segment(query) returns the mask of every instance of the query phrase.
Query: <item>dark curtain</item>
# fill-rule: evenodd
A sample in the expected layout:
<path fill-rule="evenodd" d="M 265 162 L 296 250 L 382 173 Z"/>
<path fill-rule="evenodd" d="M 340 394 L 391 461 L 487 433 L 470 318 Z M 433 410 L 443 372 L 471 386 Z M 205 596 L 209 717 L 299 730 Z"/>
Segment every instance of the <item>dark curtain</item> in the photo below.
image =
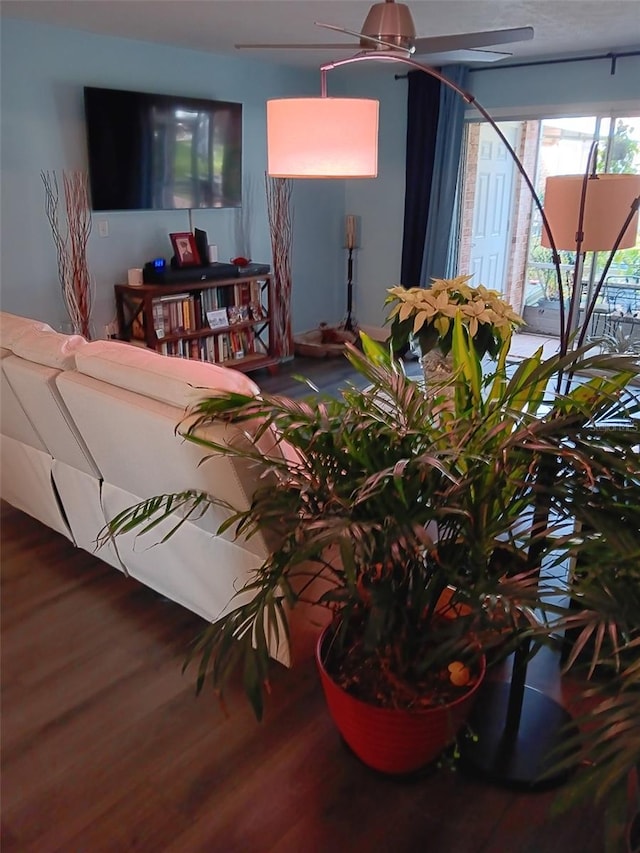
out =
<path fill-rule="evenodd" d="M 449 278 L 454 274 L 457 248 L 454 244 L 456 235 L 455 222 L 457 190 L 464 126 L 465 101 L 458 93 L 447 86 L 441 85 L 436 140 L 432 166 L 434 176 L 427 201 L 428 209 L 424 249 L 419 284 L 424 287 L 430 287 L 433 278 Z M 455 65 L 445 68 L 445 76 L 460 88 L 465 89 L 468 71 L 465 66 Z"/>
<path fill-rule="evenodd" d="M 401 283 L 406 287 L 419 286 L 422 267 L 433 172 L 440 102 L 440 82 L 422 71 L 413 71 L 408 75 L 406 170 L 404 223 L 401 274 Z"/>

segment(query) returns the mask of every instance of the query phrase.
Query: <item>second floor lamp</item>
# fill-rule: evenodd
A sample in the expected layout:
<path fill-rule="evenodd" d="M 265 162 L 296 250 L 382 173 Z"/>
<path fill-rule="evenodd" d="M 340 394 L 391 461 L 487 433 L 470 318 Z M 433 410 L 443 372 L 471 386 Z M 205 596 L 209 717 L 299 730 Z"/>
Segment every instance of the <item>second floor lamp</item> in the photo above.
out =
<path fill-rule="evenodd" d="M 574 252 L 573 288 L 578 295 L 570 301 L 570 311 L 567 322 L 569 332 L 577 335 L 577 346 L 583 343 L 616 250 L 634 248 L 638 226 L 638 198 L 640 194 L 640 175 L 628 174 L 597 174 L 595 167 L 597 146 L 595 142 L 591 147 L 586 174 L 551 176 L 546 181 L 544 207 L 556 249 Z M 584 264 L 586 253 L 606 252 L 608 256 L 603 271 L 593 289 L 589 288 L 583 310 L 582 296 Z M 541 246 L 552 248 L 548 230 L 546 226 L 542 231 Z M 629 210 L 623 229 L 613 212 Z M 584 318 L 579 316 L 584 309 Z"/>

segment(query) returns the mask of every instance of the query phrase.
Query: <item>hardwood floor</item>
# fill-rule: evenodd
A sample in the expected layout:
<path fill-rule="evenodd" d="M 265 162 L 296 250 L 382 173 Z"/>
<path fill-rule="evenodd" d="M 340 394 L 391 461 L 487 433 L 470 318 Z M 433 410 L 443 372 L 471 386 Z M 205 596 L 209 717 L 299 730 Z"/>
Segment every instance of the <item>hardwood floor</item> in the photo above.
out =
<path fill-rule="evenodd" d="M 321 359 L 306 357 L 297 357 L 291 361 L 282 363 L 276 372 L 271 374 L 266 370 L 256 371 L 251 375 L 262 390 L 271 393 L 277 393 L 296 398 L 315 393 L 305 382 L 300 381 L 295 377 L 300 377 L 313 383 L 320 393 L 335 396 L 340 388 L 350 381 L 359 387 L 364 387 L 368 383 L 351 366 L 346 358 L 341 356 Z M 418 376 L 421 369 L 417 361 L 409 361 L 404 365 L 408 376 Z"/>
<path fill-rule="evenodd" d="M 553 818 L 549 815 L 555 792 L 518 795 L 447 770 L 430 770 L 409 779 L 387 778 L 365 768 L 343 746 L 327 714 L 312 661 L 303 661 L 290 670 L 277 667 L 265 722 L 255 722 L 238 684 L 229 691 L 226 716 L 211 691 L 195 697 L 192 673 L 180 674 L 185 649 L 203 624 L 200 619 L 123 575 L 12 507 L 2 503 L 2 852 L 45 853 L 52 851 L 224 851 L 295 853 L 299 851 L 432 851 L 436 853 L 550 853 L 554 851 L 601 851 L 601 816 L 591 807 Z"/>

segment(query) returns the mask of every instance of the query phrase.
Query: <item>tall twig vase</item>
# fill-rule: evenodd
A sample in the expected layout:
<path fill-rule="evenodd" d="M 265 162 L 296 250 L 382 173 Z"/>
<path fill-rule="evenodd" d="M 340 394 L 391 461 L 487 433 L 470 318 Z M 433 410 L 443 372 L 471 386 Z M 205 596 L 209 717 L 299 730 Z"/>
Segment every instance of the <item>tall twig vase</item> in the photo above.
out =
<path fill-rule="evenodd" d="M 274 350 L 278 356 L 285 359 L 293 356 L 293 335 L 291 317 L 291 292 L 292 288 L 291 265 L 292 225 L 291 193 L 292 189 L 291 180 L 280 178 L 271 178 L 266 174 L 266 192 L 273 261 L 273 283 L 274 289 L 271 315 L 273 326 Z"/>
<path fill-rule="evenodd" d="M 92 285 L 87 263 L 87 245 L 92 225 L 89 198 L 87 173 L 82 171 L 62 172 L 64 196 L 64 206 L 60 197 L 57 173 L 42 171 L 41 175 L 45 192 L 45 213 L 50 224 L 58 262 L 58 275 L 64 302 L 73 332 L 91 339 Z"/>

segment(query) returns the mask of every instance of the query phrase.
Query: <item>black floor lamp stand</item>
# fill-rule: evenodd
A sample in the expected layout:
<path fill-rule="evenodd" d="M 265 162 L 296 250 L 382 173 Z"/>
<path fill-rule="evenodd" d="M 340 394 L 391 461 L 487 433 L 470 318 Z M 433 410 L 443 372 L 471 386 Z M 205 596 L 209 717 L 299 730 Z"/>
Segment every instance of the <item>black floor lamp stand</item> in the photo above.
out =
<path fill-rule="evenodd" d="M 353 308 L 353 247 L 349 246 L 348 249 L 347 274 L 347 311 L 345 320 L 343 324 L 344 331 L 355 331 L 356 324 L 355 323 L 352 312 Z"/>
<path fill-rule="evenodd" d="M 529 657 L 529 642 L 517 647 L 513 660 L 512 678 L 509 682 L 487 681 L 481 691 L 469 721 L 469 735 L 461 740 L 460 751 L 463 768 L 494 783 L 515 789 L 534 791 L 553 788 L 563 784 L 573 771 L 573 767 L 548 774 L 549 769 L 558 756 L 553 756 L 554 751 L 572 732 L 572 716 L 555 700 L 526 684 L 527 665 Z"/>

